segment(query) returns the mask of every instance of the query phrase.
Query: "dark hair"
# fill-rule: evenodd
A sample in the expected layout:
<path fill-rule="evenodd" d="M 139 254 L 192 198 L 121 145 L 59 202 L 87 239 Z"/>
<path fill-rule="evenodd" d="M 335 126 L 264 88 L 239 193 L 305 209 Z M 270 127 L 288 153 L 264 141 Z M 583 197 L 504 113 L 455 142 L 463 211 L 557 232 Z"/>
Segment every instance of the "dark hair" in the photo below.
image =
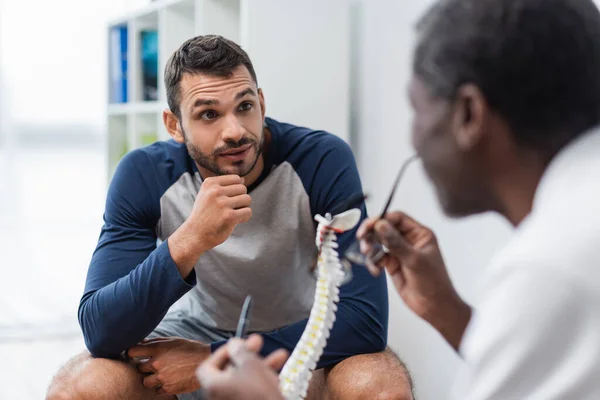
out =
<path fill-rule="evenodd" d="M 184 73 L 197 74 L 205 74 L 224 77 L 230 76 L 235 68 L 242 65 L 247 68 L 253 80 L 257 83 L 256 73 L 248 55 L 241 47 L 234 42 L 218 35 L 205 35 L 192 38 L 183 43 L 180 48 L 173 53 L 167 62 L 164 77 L 168 104 L 171 111 L 181 118 L 180 109 L 180 83 Z"/>
<path fill-rule="evenodd" d="M 440 0 L 429 9 L 417 25 L 418 39 L 413 62 L 414 73 L 425 82 L 433 94 L 451 100 L 461 84 L 470 83 L 476 85 L 482 92 L 490 106 L 506 120 L 519 144 L 554 153 L 581 133 L 600 122 L 600 14 L 592 0 Z"/>

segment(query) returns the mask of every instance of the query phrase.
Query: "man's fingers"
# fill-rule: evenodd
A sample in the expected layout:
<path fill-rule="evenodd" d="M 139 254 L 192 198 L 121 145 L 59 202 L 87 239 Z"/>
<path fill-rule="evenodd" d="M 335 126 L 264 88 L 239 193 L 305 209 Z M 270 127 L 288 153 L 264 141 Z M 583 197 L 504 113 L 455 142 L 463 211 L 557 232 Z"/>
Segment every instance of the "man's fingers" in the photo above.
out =
<path fill-rule="evenodd" d="M 378 277 L 381 273 L 381 269 L 371 261 L 372 260 L 367 259 L 366 266 L 368 270 L 374 277 Z"/>
<path fill-rule="evenodd" d="M 207 361 L 203 362 L 196 371 L 196 376 L 202 388 L 206 389 L 215 383 L 219 378 L 223 372 L 213 366 Z"/>
<path fill-rule="evenodd" d="M 245 341 L 238 338 L 231 339 L 226 345 L 222 346 L 207 360 L 201 364 L 197 371 L 197 376 L 202 386 L 207 387 L 216 385 L 219 381 L 223 380 L 224 374 L 227 372 L 222 370 L 228 365 L 229 361 L 235 365 L 241 365 L 254 357 L 258 360 L 258 357 L 253 353 L 259 351 L 262 347 L 263 341 L 260 335 L 253 334 Z"/>
<path fill-rule="evenodd" d="M 378 220 L 375 225 L 375 229 L 383 245 L 387 247 L 392 255 L 400 259 L 407 255 L 411 250 L 410 246 L 404 239 L 398 230 L 393 227 L 387 220 Z"/>
<path fill-rule="evenodd" d="M 262 349 L 263 343 L 263 339 L 261 335 L 257 334 L 251 334 L 245 341 L 245 347 L 249 350 L 255 353 L 257 353 Z"/>
<path fill-rule="evenodd" d="M 361 239 L 359 243 L 360 251 L 363 254 L 369 254 L 373 251 L 373 247 L 374 247 L 372 242 L 368 240 L 362 239 Z"/>
<path fill-rule="evenodd" d="M 250 220 L 252 216 L 252 212 L 251 208 L 247 207 L 239 209 L 235 210 L 234 210 L 236 221 L 237 219 L 238 223 L 242 223 L 246 222 Z"/>
<path fill-rule="evenodd" d="M 249 362 L 256 360 L 258 360 L 258 356 L 247 348 L 242 340 L 234 338 L 227 344 L 230 358 L 232 362 L 235 366 L 241 366 Z"/>
<path fill-rule="evenodd" d="M 384 219 L 388 221 L 392 225 L 402 234 L 405 234 L 416 229 L 427 229 L 414 219 L 403 212 L 396 211 L 386 213 Z M 356 237 L 359 239 L 365 239 L 375 228 L 376 223 L 380 220 L 378 217 L 371 217 L 373 218 L 365 219 L 357 231 Z"/>
<path fill-rule="evenodd" d="M 383 250 L 379 239 L 376 236 L 373 230 L 372 232 L 368 234 L 359 241 L 359 248 L 360 252 L 366 256 L 374 262 L 380 261 L 382 254 L 381 253 Z"/>
<path fill-rule="evenodd" d="M 274 352 L 270 354 L 264 360 L 265 364 L 275 371 L 280 371 L 283 367 L 289 356 L 289 353 L 283 349 L 279 349 Z"/>
<path fill-rule="evenodd" d="M 229 360 L 229 354 L 227 346 L 223 345 L 216 350 L 206 361 L 205 361 L 200 365 L 205 365 L 212 368 L 219 369 L 223 369 L 227 364 Z"/>
<path fill-rule="evenodd" d="M 162 386 L 160 387 L 156 390 L 156 393 L 160 395 L 165 395 L 169 394 Z"/>
<path fill-rule="evenodd" d="M 215 385 L 218 380 L 221 379 L 224 373 L 223 369 L 228 365 L 229 359 L 229 354 L 227 345 L 223 345 L 216 350 L 208 359 L 201 363 L 199 367 L 196 371 L 196 375 L 202 387 L 207 387 L 210 385 Z"/>
<path fill-rule="evenodd" d="M 175 338 L 171 337 L 156 337 L 154 338 L 146 338 L 141 341 L 140 344 L 148 344 L 155 343 L 170 342 Z"/>
<path fill-rule="evenodd" d="M 213 385 L 220 380 L 225 372 L 218 368 L 216 368 L 210 363 L 207 361 L 199 365 L 201 366 L 196 370 L 196 375 L 200 383 L 201 387 L 207 388 Z"/>
<path fill-rule="evenodd" d="M 204 184 L 208 185 L 231 186 L 229 185 L 243 184 L 244 179 L 237 175 L 220 175 L 222 176 L 209 177 L 204 180 Z"/>
<path fill-rule="evenodd" d="M 144 373 L 151 373 L 156 371 L 152 368 L 150 360 L 146 360 L 148 361 L 143 361 L 138 363 L 136 366 L 139 372 Z"/>
<path fill-rule="evenodd" d="M 142 382 L 145 387 L 150 389 L 158 387 L 161 384 L 156 375 L 157 374 L 153 374 L 145 377 L 144 377 Z"/>
<path fill-rule="evenodd" d="M 274 370 L 278 370 L 282 368 L 285 362 L 289 356 L 288 352 L 282 349 L 279 349 L 266 357 L 264 361 L 268 366 Z M 262 349 L 263 343 L 263 339 L 261 335 L 257 334 L 252 334 L 243 342 L 243 346 L 247 352 L 254 353 L 258 353 Z M 230 346 L 230 352 L 240 351 L 240 348 L 236 347 L 239 344 L 233 344 L 233 351 Z M 232 339 L 233 341 L 238 339 Z M 235 355 L 232 357 L 236 357 Z"/>
<path fill-rule="evenodd" d="M 394 212 L 386 213 L 385 218 L 388 221 L 403 235 L 415 230 L 422 229 L 427 229 L 414 219 L 408 215 L 402 212 L 396 211 Z"/>
<path fill-rule="evenodd" d="M 251 205 L 252 201 L 250 195 L 246 194 L 241 194 L 234 197 L 230 197 L 228 200 L 229 206 L 233 209 L 239 209 L 243 208 L 248 207 Z"/>
<path fill-rule="evenodd" d="M 128 358 L 133 358 L 152 357 L 155 353 L 156 344 L 153 342 L 148 343 L 141 343 L 128 349 L 126 353 Z"/>
<path fill-rule="evenodd" d="M 383 218 L 387 220 L 394 225 L 398 224 L 404 220 L 414 221 L 413 219 L 406 214 L 402 212 L 398 211 L 390 211 L 392 212 L 387 212 Z"/>
<path fill-rule="evenodd" d="M 241 195 L 247 194 L 247 187 L 241 183 L 228 186 L 223 186 L 222 188 L 222 192 L 221 192 L 224 196 L 231 197 L 235 197 Z"/>
<path fill-rule="evenodd" d="M 364 220 L 357 231 L 356 236 L 359 240 L 364 239 L 367 234 L 373 230 L 374 223 L 379 219 L 375 218 L 369 218 Z"/>

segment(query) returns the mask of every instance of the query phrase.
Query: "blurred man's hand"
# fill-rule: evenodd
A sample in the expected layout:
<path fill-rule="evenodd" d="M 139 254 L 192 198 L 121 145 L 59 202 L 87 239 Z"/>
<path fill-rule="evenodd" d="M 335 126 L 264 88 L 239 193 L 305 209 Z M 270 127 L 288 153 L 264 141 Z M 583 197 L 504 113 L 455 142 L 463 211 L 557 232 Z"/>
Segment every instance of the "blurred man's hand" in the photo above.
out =
<path fill-rule="evenodd" d="M 378 275 L 384 267 L 391 277 L 398 293 L 409 308 L 419 316 L 434 326 L 454 348 L 458 349 L 463 334 L 471 314 L 471 309 L 459 296 L 452 284 L 448 274 L 435 236 L 432 231 L 401 212 L 387 213 L 384 219 L 373 218 L 365 220 L 357 232 L 357 236 L 361 241 L 361 251 L 366 255 L 371 254 L 373 243 L 369 241 L 372 232 L 390 252 L 376 264 L 369 263 L 368 268 L 373 275 Z"/>
<path fill-rule="evenodd" d="M 230 399 L 249 400 L 284 400 L 279 390 L 279 382 L 276 372 L 282 368 L 288 356 L 287 351 L 279 350 L 269 355 L 266 359 L 262 359 L 256 354 L 262 347 L 262 337 L 258 335 L 251 335 L 247 340 L 233 339 L 228 343 L 220 348 L 198 368 L 197 375 L 203 387 L 211 400 L 226 400 Z"/>

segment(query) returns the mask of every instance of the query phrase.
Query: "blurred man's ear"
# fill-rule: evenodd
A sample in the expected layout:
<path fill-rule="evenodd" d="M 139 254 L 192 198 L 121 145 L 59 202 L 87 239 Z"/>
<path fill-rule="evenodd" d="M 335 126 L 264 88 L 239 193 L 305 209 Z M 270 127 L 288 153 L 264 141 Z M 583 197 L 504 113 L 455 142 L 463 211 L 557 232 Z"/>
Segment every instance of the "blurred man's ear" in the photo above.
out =
<path fill-rule="evenodd" d="M 485 123 L 486 114 L 488 111 L 488 106 L 482 93 L 479 88 L 472 84 L 465 84 L 458 88 L 455 101 L 455 113 L 453 119 L 455 138 L 459 148 L 463 151 L 467 151 L 473 148 L 482 140 L 484 133 L 483 127 Z"/>

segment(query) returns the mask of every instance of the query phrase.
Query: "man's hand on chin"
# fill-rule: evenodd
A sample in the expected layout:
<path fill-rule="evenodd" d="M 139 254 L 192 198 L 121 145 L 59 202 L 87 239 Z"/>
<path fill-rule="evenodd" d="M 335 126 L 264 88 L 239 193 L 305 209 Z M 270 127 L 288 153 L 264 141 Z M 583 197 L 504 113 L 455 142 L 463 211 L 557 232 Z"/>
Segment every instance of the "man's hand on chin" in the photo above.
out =
<path fill-rule="evenodd" d="M 158 394 L 172 395 L 192 392 L 200 388 L 200 384 L 196 376 L 195 372 L 199 365 L 212 354 L 210 345 L 199 342 L 176 337 L 158 338 L 145 340 L 127 350 L 127 356 L 131 358 L 142 359 L 137 365 L 137 369 L 144 374 L 143 383 L 145 387 L 156 390 Z"/>

